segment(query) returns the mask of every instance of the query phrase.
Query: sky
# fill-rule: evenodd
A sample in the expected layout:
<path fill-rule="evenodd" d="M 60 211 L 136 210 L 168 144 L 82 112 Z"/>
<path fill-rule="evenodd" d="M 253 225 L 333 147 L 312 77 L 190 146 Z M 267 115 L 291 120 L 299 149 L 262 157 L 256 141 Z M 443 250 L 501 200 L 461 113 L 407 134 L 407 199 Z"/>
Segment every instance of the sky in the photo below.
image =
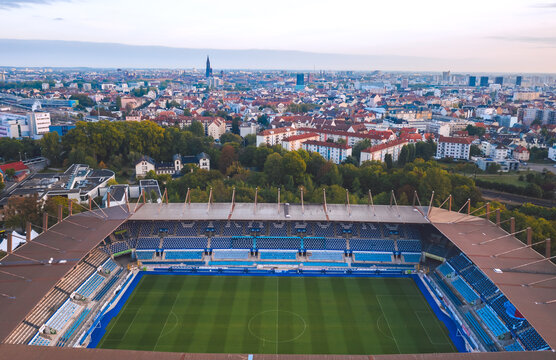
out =
<path fill-rule="evenodd" d="M 0 38 L 10 39 L 57 40 L 177 47 L 181 48 L 294 50 L 321 53 L 364 55 L 390 55 L 439 59 L 444 69 L 437 70 L 556 72 L 556 0 L 468 0 L 464 1 L 444 0 L 394 0 L 382 1 L 360 0 L 283 0 L 278 2 L 257 0 L 0 0 Z M 422 64 L 417 69 L 408 61 L 407 67 L 416 70 L 433 70 Z M 466 58 L 470 64 L 465 68 Z M 332 68 L 337 64 L 327 64 Z"/>

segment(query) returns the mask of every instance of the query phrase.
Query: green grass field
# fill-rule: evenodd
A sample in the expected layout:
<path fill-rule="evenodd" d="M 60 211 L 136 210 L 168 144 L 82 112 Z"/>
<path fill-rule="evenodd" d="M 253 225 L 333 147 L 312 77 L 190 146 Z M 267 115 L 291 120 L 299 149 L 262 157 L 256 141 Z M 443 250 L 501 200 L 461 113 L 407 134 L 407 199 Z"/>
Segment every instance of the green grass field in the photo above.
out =
<path fill-rule="evenodd" d="M 206 353 L 339 354 L 431 353 L 456 351 L 449 337 L 446 327 L 436 317 L 413 280 L 406 278 L 292 277 L 162 275 L 145 275 L 120 312 L 110 323 L 99 347 L 104 348 Z"/>

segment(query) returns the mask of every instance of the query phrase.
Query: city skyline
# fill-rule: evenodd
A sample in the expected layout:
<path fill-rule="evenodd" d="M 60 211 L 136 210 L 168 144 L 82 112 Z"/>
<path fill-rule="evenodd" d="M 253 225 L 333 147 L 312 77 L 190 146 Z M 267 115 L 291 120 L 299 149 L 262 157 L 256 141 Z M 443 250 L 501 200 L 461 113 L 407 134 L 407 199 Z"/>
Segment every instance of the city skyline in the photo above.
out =
<path fill-rule="evenodd" d="M 418 3 L 403 1 L 376 4 L 348 1 L 340 8 L 329 1 L 296 3 L 288 1 L 270 10 L 267 5 L 247 0 L 231 3 L 218 0 L 200 2 L 196 1 L 185 4 L 163 1 L 156 4 L 144 1 L 110 3 L 106 1 L 0 0 L 0 13 L 4 14 L 0 29 L 5 39 L 31 40 L 79 41 L 92 46 L 109 43 L 124 46 L 159 47 L 192 51 L 210 49 L 217 51 L 287 51 L 337 56 L 309 66 L 298 66 L 284 62 L 284 69 L 318 68 L 322 69 L 438 71 L 445 70 L 476 72 L 522 72 L 555 73 L 556 27 L 552 20 L 556 11 L 556 3 L 548 1 L 469 1 L 464 8 L 434 0 Z M 8 48 L 1 65 L 15 66 L 18 59 L 23 67 L 32 65 L 24 51 L 11 53 Z M 344 57 L 367 57 L 371 60 L 346 66 Z M 114 59 L 112 66 L 132 67 L 136 66 L 129 61 Z M 173 67 L 148 60 L 143 67 Z M 247 63 L 244 68 L 270 68 L 261 66 L 254 59 L 252 64 Z M 107 66 L 92 58 L 90 63 L 83 66 Z M 221 68 L 239 68 L 221 60 Z M 372 57 L 383 57 L 382 61 L 373 61 Z M 81 66 L 76 63 L 59 66 Z M 184 63 L 182 68 L 196 65 Z M 56 66 L 46 62 L 43 66 Z"/>

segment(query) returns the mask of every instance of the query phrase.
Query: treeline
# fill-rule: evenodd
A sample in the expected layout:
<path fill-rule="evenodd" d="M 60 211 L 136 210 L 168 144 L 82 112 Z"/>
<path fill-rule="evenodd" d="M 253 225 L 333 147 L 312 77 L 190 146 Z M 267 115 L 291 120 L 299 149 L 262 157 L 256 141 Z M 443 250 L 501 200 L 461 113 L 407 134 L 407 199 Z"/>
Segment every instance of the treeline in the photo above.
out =
<path fill-rule="evenodd" d="M 532 243 L 541 242 L 533 248 L 544 256 L 546 246 L 544 242 L 547 238 L 556 239 L 556 221 L 554 220 L 555 212 L 555 208 L 549 208 L 527 204 L 517 208 L 509 209 L 503 204 L 496 202 L 491 202 L 491 208 L 493 211 L 498 208 L 501 210 L 501 225 L 507 232 L 511 232 L 509 218 L 514 217 L 517 231 L 531 227 L 533 231 Z M 526 244 L 526 232 L 521 232 L 515 236 Z M 556 241 L 551 241 L 551 253 L 554 254 L 556 250 Z M 484 215 L 484 210 L 480 210 L 473 215 Z M 483 203 L 478 203 L 477 207 L 483 206 Z M 490 221 L 495 221 L 492 217 Z"/>
<path fill-rule="evenodd" d="M 137 160 L 143 155 L 147 155 L 158 161 L 171 161 L 173 154 L 179 153 L 183 155 L 196 154 L 203 151 L 212 156 L 216 150 L 213 146 L 213 139 L 204 136 L 204 129 L 201 123 L 196 122 L 190 127 L 183 130 L 177 127 L 163 128 L 150 121 L 134 122 L 118 122 L 101 121 L 97 122 L 77 122 L 76 127 L 60 138 L 57 133 L 49 133 L 44 135 L 40 142 L 42 154 L 51 161 L 52 166 L 68 166 L 74 163 L 84 163 L 93 167 L 110 168 L 118 172 L 123 168 L 132 168 Z"/>
<path fill-rule="evenodd" d="M 51 86 L 55 86 L 55 82 L 51 80 L 47 80 L 43 81 L 29 81 L 7 82 L 0 82 L 0 90 L 21 89 L 35 89 L 40 90 L 42 89 L 42 85 L 43 83 L 47 83 Z"/>
<path fill-rule="evenodd" d="M 25 158 L 31 158 L 36 157 L 41 155 L 41 148 L 39 143 L 29 138 L 24 138 L 20 140 L 6 137 L 2 137 L 0 140 L 0 153 L 1 161 L 8 162 L 14 161 L 25 160 Z"/>
<path fill-rule="evenodd" d="M 482 199 L 472 179 L 458 174 L 451 174 L 440 168 L 436 162 L 418 159 L 399 168 L 387 169 L 385 164 L 374 162 L 366 162 L 360 168 L 350 164 L 337 165 L 323 159 L 319 154 L 300 151 L 283 153 L 280 149 L 266 148 L 257 148 L 258 152 L 268 152 L 268 155 L 256 154 L 249 158 L 262 165 L 262 171 L 258 171 L 256 165 L 251 168 L 244 167 L 240 161 L 232 160 L 224 173 L 218 170 L 207 171 L 189 167 L 181 178 L 173 179 L 168 175 L 157 176 L 152 172 L 148 177 L 159 180 L 163 189 L 167 189 L 170 201 L 175 202 L 185 201 L 186 190 L 190 187 L 192 201 L 207 201 L 211 187 L 213 191 L 213 200 L 217 202 L 230 202 L 234 187 L 237 202 L 254 202 L 256 188 L 258 188 L 258 202 L 277 202 L 278 187 L 281 189 L 281 200 L 298 204 L 301 200 L 301 188 L 304 192 L 304 201 L 310 203 L 322 203 L 325 190 L 328 203 L 346 203 L 346 189 L 351 204 L 367 204 L 369 200 L 369 190 L 371 190 L 375 204 L 389 204 L 392 189 L 399 205 L 411 204 L 416 190 L 423 204 L 427 204 L 433 191 L 435 192 L 434 204 L 439 206 L 451 193 L 454 197 L 454 204 L 461 206 L 470 198 L 474 205 Z M 228 151 L 225 144 L 221 157 L 233 156 Z"/>

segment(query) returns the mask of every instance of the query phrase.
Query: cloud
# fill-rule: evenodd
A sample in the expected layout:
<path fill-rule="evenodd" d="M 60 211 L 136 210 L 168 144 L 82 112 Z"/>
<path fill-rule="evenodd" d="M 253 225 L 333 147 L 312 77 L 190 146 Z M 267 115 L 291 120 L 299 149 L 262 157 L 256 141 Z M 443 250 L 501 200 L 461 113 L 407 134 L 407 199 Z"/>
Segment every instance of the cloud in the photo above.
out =
<path fill-rule="evenodd" d="M 488 36 L 487 39 L 507 41 L 514 42 L 518 42 L 536 44 L 541 44 L 548 45 L 551 47 L 556 47 L 556 37 L 546 37 L 524 36 Z"/>
<path fill-rule="evenodd" d="M 69 1 L 67 0 L 0 0 L 0 9 L 9 9 L 20 8 L 26 5 L 41 4 L 50 4 L 54 2 L 63 1 Z"/>
<path fill-rule="evenodd" d="M 556 9 L 556 3 L 539 3 L 531 6 L 531 7 L 536 8 L 552 8 Z"/>

